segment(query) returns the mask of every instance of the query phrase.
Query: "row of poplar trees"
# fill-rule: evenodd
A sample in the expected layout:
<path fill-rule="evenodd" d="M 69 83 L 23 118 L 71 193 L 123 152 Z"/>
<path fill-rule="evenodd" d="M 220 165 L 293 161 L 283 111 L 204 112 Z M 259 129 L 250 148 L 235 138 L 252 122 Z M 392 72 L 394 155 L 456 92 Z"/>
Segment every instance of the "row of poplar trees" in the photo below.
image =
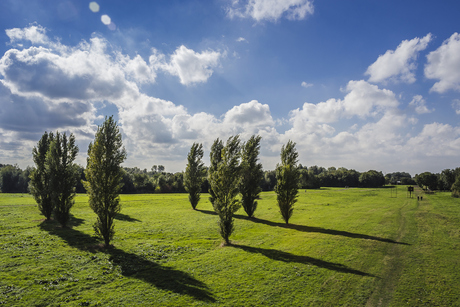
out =
<path fill-rule="evenodd" d="M 74 162 L 78 152 L 78 148 L 73 134 L 68 135 L 57 132 L 55 134 L 45 132 L 32 152 L 35 168 L 31 174 L 31 192 L 37 203 L 40 211 L 48 221 L 53 216 L 63 227 L 67 226 L 70 220 L 70 210 L 74 204 L 75 188 L 79 175 L 77 166 Z M 88 149 L 87 166 L 85 170 L 86 179 L 83 183 L 89 197 L 89 204 L 98 217 L 94 226 L 95 233 L 104 240 L 105 246 L 109 246 L 114 234 L 114 218 L 120 211 L 119 194 L 123 172 L 120 165 L 126 158 L 126 152 L 123 146 L 121 134 L 113 117 L 109 117 L 97 130 L 94 141 L 90 143 Z"/>
<path fill-rule="evenodd" d="M 263 177 L 263 169 L 259 159 L 261 137 L 253 135 L 248 141 L 242 143 L 238 135 L 229 137 L 225 145 L 219 138 L 214 141 L 210 153 L 210 165 L 207 171 L 202 160 L 204 152 L 202 144 L 194 143 L 191 148 L 187 158 L 188 162 L 184 176 L 184 185 L 189 194 L 189 201 L 195 210 L 200 199 L 201 186 L 207 174 L 210 185 L 209 193 L 212 205 L 219 218 L 219 227 L 220 233 L 226 244 L 230 244 L 229 239 L 234 230 L 234 222 L 233 215 L 242 206 L 249 217 L 253 219 L 261 189 L 259 184 Z M 276 172 L 277 184 L 275 188 L 278 204 L 282 217 L 287 225 L 293 212 L 293 207 L 297 199 L 299 177 L 300 173 L 297 165 L 298 157 L 294 142 L 289 141 L 281 150 L 281 164 L 277 165 Z"/>

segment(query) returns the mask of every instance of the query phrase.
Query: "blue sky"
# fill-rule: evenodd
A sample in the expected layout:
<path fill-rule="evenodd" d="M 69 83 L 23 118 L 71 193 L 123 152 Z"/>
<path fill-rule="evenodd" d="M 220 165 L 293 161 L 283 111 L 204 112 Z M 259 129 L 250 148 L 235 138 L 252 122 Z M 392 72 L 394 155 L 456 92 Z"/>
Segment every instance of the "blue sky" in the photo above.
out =
<path fill-rule="evenodd" d="M 364 171 L 375 169 L 385 172 L 406 171 L 412 174 L 457 167 L 460 149 L 460 1 L 269 0 L 149 1 L 65 1 L 3 0 L 0 4 L 0 163 L 17 163 L 22 167 L 32 165 L 31 150 L 45 131 L 63 131 L 75 134 L 80 150 L 77 163 L 85 165 L 87 147 L 105 116 L 114 115 L 120 126 L 128 155 L 125 165 L 146 168 L 160 164 L 172 172 L 185 170 L 187 152 L 193 142 L 204 143 L 206 164 L 211 144 L 218 137 L 225 140 L 231 135 L 240 134 L 243 141 L 255 133 L 262 136 L 261 160 L 265 169 L 274 169 L 279 160 L 280 147 L 290 139 L 296 142 L 300 164 L 343 167 Z"/>

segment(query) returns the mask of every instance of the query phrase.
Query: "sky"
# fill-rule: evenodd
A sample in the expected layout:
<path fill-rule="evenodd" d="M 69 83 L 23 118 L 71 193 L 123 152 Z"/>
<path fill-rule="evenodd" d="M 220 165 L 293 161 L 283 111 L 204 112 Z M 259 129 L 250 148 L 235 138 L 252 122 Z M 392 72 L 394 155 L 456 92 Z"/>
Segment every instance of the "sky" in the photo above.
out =
<path fill-rule="evenodd" d="M 164 165 L 167 172 L 184 171 L 187 154 L 194 142 L 202 143 L 205 150 L 204 162 L 209 165 L 209 149 L 216 138 L 226 141 L 230 136 L 238 134 L 243 142 L 255 134 L 262 137 L 260 159 L 265 170 L 273 170 L 279 162 L 281 147 L 290 140 L 295 142 L 301 164 L 305 166 L 344 167 L 362 172 L 373 169 L 386 173 L 399 171 L 409 172 L 412 176 L 425 171 L 436 172 L 460 166 L 460 1 L 394 0 L 379 1 L 359 0 L 175 0 L 161 1 L 1 0 L 0 6 L 0 163 L 33 166 L 32 150 L 45 131 L 74 133 L 79 147 L 77 163 L 85 167 L 88 146 L 105 117 L 113 115 L 119 126 L 128 156 L 123 166 L 149 169 L 154 165 Z"/>

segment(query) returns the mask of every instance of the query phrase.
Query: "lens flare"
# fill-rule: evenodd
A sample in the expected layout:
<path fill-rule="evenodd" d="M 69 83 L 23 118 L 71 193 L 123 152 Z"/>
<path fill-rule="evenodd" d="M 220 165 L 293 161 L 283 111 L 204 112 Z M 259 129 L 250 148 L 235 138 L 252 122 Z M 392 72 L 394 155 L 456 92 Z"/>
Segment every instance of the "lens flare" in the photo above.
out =
<path fill-rule="evenodd" d="M 107 15 L 102 15 L 101 18 L 102 23 L 106 25 L 110 25 L 111 23 L 111 18 Z"/>
<path fill-rule="evenodd" d="M 99 4 L 96 2 L 90 2 L 89 7 L 91 11 L 95 13 L 99 12 L 100 8 Z"/>

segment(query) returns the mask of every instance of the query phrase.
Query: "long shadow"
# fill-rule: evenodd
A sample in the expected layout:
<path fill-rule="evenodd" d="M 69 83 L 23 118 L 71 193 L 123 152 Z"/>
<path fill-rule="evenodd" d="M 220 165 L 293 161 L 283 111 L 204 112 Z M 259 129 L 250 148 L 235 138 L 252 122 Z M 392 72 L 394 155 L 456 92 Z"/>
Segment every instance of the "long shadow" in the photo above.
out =
<path fill-rule="evenodd" d="M 212 215 L 216 215 L 218 214 L 214 211 L 209 210 L 195 209 L 197 211 L 205 214 Z"/>
<path fill-rule="evenodd" d="M 248 220 L 257 223 L 259 223 L 271 226 L 275 226 L 305 232 L 313 232 L 326 234 L 343 236 L 351 238 L 355 238 L 372 240 L 384 242 L 389 243 L 405 245 L 411 245 L 408 243 L 400 242 L 390 239 L 373 236 L 362 234 L 325 228 L 292 224 L 289 224 L 274 222 L 262 219 L 254 218 L 250 218 L 246 216 L 242 215 L 234 215 L 235 218 Z"/>
<path fill-rule="evenodd" d="M 341 264 L 330 262 L 325 261 L 318 259 L 306 256 L 301 256 L 277 250 L 252 247 L 244 245 L 230 245 L 233 247 L 241 249 L 247 252 L 260 254 L 265 256 L 273 260 L 286 262 L 290 263 L 293 262 L 303 264 L 310 264 L 319 267 L 343 273 L 348 273 L 362 276 L 379 277 L 368 273 L 353 269 Z"/>
<path fill-rule="evenodd" d="M 120 213 L 118 213 L 115 217 L 115 219 L 122 221 L 135 222 L 141 222 L 140 220 L 133 218 L 128 215 Z"/>
<path fill-rule="evenodd" d="M 70 227 L 80 226 L 80 225 L 84 224 L 85 220 L 80 218 L 75 217 L 72 213 L 69 213 L 70 217 L 70 219 L 68 225 Z"/>
<path fill-rule="evenodd" d="M 109 260 L 120 267 L 122 275 L 142 280 L 151 284 L 158 288 L 167 290 L 175 293 L 188 295 L 202 301 L 211 302 L 215 302 L 215 299 L 207 288 L 206 284 L 194 278 L 186 272 L 163 266 L 135 254 L 127 252 L 117 248 L 112 247 L 104 249 L 97 238 L 71 228 L 61 228 L 57 222 L 51 221 L 44 221 L 38 226 L 42 229 L 61 238 L 70 246 L 86 251 L 93 252 L 102 252 L 110 255 Z"/>

